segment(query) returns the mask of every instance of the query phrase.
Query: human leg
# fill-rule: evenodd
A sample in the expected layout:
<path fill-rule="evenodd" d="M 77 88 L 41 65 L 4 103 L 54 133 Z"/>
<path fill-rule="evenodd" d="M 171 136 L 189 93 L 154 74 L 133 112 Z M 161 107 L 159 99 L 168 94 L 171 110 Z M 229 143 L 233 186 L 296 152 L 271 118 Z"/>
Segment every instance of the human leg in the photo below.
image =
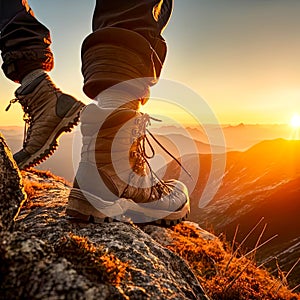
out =
<path fill-rule="evenodd" d="M 1 29 L 0 42 L 0 48 L 3 61 L 2 69 L 7 77 L 12 80 L 20 83 L 25 76 L 36 69 L 42 69 L 46 71 L 52 70 L 53 66 L 53 54 L 50 48 L 51 40 L 49 30 L 34 17 L 33 12 L 26 1 L 16 0 L 7 1 L 1 0 L 0 3 L 1 8 L 0 19 Z"/>
<path fill-rule="evenodd" d="M 150 80 L 145 83 L 147 87 L 156 83 L 160 75 L 163 64 L 165 60 L 167 49 L 165 41 L 161 35 L 169 20 L 172 10 L 173 4 L 173 0 L 143 0 L 117 1 L 97 0 L 93 20 L 93 31 L 84 41 L 82 47 L 82 70 L 85 82 L 83 88 L 86 94 L 91 98 L 95 98 L 100 92 L 113 85 L 134 78 L 147 78 Z"/>
<path fill-rule="evenodd" d="M 157 82 L 166 54 L 166 44 L 161 34 L 169 19 L 172 7 L 172 1 L 137 0 L 113 2 L 103 1 L 97 1 L 93 22 L 93 33 L 86 38 L 82 47 L 82 69 L 85 81 L 84 90 L 89 97 L 94 99 L 99 103 L 90 105 L 83 111 L 81 128 L 83 136 L 83 146 L 81 160 L 69 199 L 67 214 L 76 218 L 87 220 L 101 221 L 105 216 L 120 219 L 122 215 L 130 218 L 135 222 L 146 222 L 165 219 L 169 222 L 177 222 L 186 216 L 189 211 L 189 199 L 187 190 L 183 183 L 175 180 L 165 181 L 158 179 L 148 164 L 148 156 L 145 150 L 146 136 L 146 128 L 150 121 L 150 117 L 139 112 L 139 106 L 147 101 L 149 94 L 149 87 Z"/>
<path fill-rule="evenodd" d="M 22 106 L 26 116 L 26 120 L 28 129 L 24 137 L 23 149 L 14 155 L 14 157 L 19 167 L 23 169 L 40 163 L 53 153 L 57 146 L 57 139 L 63 132 L 68 131 L 78 122 L 79 112 L 84 105 L 72 97 L 61 92 L 53 83 L 51 79 L 45 72 L 52 70 L 53 66 L 53 54 L 50 48 L 51 40 L 49 30 L 35 18 L 33 13 L 27 2 L 28 1 L 14 0 L 8 1 L 4 0 L 0 0 L 0 48 L 3 61 L 2 69 L 7 77 L 12 80 L 21 84 L 15 94 L 16 98 L 10 103 L 19 102 Z"/>

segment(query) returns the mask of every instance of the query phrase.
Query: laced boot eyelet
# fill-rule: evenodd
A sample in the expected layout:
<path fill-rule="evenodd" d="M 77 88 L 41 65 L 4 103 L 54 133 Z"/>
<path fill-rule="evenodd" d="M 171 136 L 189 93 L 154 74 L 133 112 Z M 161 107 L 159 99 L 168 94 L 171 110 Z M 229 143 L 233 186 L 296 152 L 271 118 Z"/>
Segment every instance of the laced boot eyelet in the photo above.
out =
<path fill-rule="evenodd" d="M 141 118 L 136 118 L 134 122 L 136 125 L 140 125 L 141 123 Z"/>
<path fill-rule="evenodd" d="M 140 132 L 138 128 L 133 128 L 132 131 L 132 135 L 136 137 L 138 137 Z"/>
<path fill-rule="evenodd" d="M 136 158 L 137 156 L 137 152 L 135 151 L 130 151 L 130 158 Z"/>

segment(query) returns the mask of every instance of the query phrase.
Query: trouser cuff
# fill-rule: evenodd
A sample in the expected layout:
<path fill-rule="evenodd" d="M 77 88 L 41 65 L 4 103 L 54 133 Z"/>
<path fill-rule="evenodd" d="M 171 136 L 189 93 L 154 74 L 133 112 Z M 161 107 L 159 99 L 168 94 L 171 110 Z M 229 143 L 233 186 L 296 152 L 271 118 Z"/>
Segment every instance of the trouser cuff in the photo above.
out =
<path fill-rule="evenodd" d="M 12 81 L 20 83 L 23 78 L 28 74 L 33 71 L 37 69 L 41 69 L 47 72 L 52 70 L 54 65 L 54 60 L 53 55 L 50 49 L 30 49 L 32 50 L 16 51 L 8 52 L 2 55 L 3 62 L 2 67 L 3 71 L 7 78 L 11 79 Z"/>
<path fill-rule="evenodd" d="M 51 39 L 49 30 L 42 24 L 38 20 L 34 18 L 30 11 L 28 12 L 24 9 L 18 13 L 1 29 L 0 38 L 0 48 L 3 61 L 2 69 L 7 77 L 15 82 L 19 82 L 29 73 L 36 69 L 42 69 L 49 72 L 53 67 L 54 62 L 53 55 L 50 49 Z"/>
<path fill-rule="evenodd" d="M 88 36 L 85 40 L 82 47 L 82 71 L 84 78 L 84 85 L 83 89 L 87 96 L 92 99 L 96 97 L 99 93 L 108 88 L 122 82 L 134 79 L 138 79 L 130 88 L 130 92 L 135 94 L 137 98 L 148 93 L 149 86 L 154 85 L 158 80 L 166 54 L 166 45 L 163 39 L 157 39 L 155 50 L 146 39 L 141 35 L 135 32 L 126 29 L 118 28 L 106 28 L 97 31 Z"/>

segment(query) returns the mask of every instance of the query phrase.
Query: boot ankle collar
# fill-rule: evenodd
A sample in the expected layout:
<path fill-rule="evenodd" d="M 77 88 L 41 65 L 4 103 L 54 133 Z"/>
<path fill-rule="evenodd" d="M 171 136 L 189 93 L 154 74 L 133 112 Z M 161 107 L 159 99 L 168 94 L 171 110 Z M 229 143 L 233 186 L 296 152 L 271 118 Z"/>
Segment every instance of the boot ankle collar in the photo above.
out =
<path fill-rule="evenodd" d="M 47 74 L 45 73 L 35 79 L 29 84 L 25 85 L 27 86 L 22 85 L 15 91 L 15 95 L 18 99 L 18 96 L 26 95 L 32 92 L 47 76 Z"/>
<path fill-rule="evenodd" d="M 143 101 L 142 99 L 135 99 L 135 97 L 128 93 L 123 91 L 115 90 L 110 90 L 109 93 L 103 92 L 98 95 L 94 100 L 97 102 L 99 107 L 102 108 L 111 108 L 115 109 L 122 108 L 126 108 L 138 111 Z"/>

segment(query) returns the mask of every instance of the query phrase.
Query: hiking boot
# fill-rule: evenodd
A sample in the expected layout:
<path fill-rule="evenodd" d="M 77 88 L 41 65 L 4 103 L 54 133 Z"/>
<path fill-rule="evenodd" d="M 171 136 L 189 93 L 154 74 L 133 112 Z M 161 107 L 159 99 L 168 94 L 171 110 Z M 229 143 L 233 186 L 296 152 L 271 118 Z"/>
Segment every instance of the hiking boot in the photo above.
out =
<path fill-rule="evenodd" d="M 24 115 L 25 125 L 23 147 L 20 151 L 13 155 L 20 169 L 25 169 L 39 164 L 53 154 L 58 145 L 58 137 L 64 132 L 70 132 L 73 127 L 78 124 L 80 111 L 85 105 L 71 96 L 63 93 L 55 86 L 47 74 L 43 74 L 34 80 L 28 86 L 18 88 L 15 93 L 16 99 L 11 100 L 10 104 L 7 109 L 8 110 L 11 104 L 17 102 L 21 104 L 24 111 Z"/>
<path fill-rule="evenodd" d="M 130 220 L 135 223 L 162 222 L 168 225 L 174 224 L 184 219 L 190 211 L 188 192 L 184 184 L 176 180 L 163 181 L 158 178 L 151 168 L 148 159 L 155 155 L 151 145 L 147 147 L 148 138 L 145 134 L 151 119 L 148 115 L 139 112 L 132 102 L 130 107 L 126 106 L 115 109 L 101 108 L 94 104 L 86 106 L 81 115 L 81 130 L 83 137 L 83 143 L 81 155 L 81 159 L 70 195 L 66 212 L 68 216 L 85 221 L 90 221 L 98 223 L 107 220 L 116 219 L 122 221 Z M 151 156 L 145 152 L 148 147 L 152 150 Z"/>

